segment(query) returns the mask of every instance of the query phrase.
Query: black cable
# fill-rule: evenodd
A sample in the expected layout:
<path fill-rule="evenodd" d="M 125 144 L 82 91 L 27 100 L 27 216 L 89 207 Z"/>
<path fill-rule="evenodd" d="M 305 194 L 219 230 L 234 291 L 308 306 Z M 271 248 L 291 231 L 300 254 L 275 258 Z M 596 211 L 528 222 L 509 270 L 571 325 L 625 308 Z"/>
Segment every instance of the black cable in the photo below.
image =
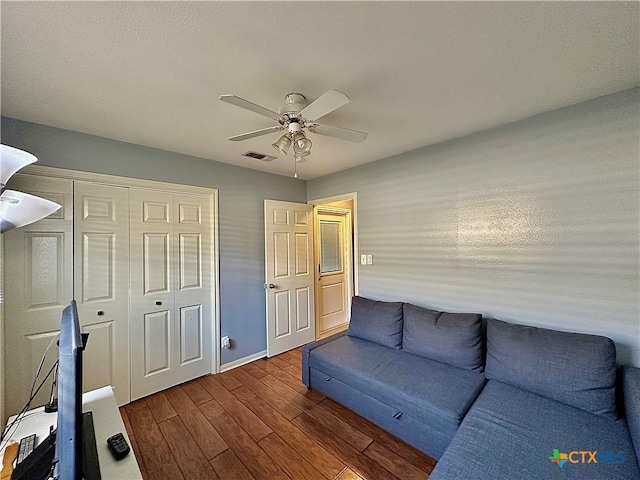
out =
<path fill-rule="evenodd" d="M 56 361 L 40 384 L 35 391 L 31 395 L 29 399 L 25 405 L 10 424 L 6 427 L 0 436 L 0 442 L 5 438 L 10 430 L 16 422 L 20 423 L 25 416 L 24 413 L 29 410 L 32 401 L 37 395 L 42 387 L 46 382 L 51 374 L 54 370 L 58 362 Z"/>
<path fill-rule="evenodd" d="M 21 422 L 25 415 L 22 415 L 27 411 L 28 411 L 32 401 L 37 395 L 46 382 L 57 365 L 59 361 L 56 361 L 52 366 L 45 377 L 32 394 L 26 404 L 23 408 L 9 425 L 7 425 L 0 436 L 0 443 L 3 441 L 15 424 Z"/>
<path fill-rule="evenodd" d="M 43 366 L 46 359 L 46 355 L 53 344 L 60 336 L 58 333 L 50 342 L 46 348 L 43 354 L 36 372 L 31 388 L 29 395 L 30 399 L 33 395 L 33 391 L 36 385 L 37 379 L 41 372 Z"/>
<path fill-rule="evenodd" d="M 40 389 L 44 384 L 59 361 L 57 359 L 54 364 L 34 394 L 35 387 L 45 361 L 47 353 L 53 344 L 60 336 L 58 333 L 49 343 L 44 352 L 40 361 L 30 389 L 29 398 L 25 405 L 16 416 L 13 422 L 4 429 L 0 435 L 0 445 L 10 429 L 21 417 L 20 416 L 29 409 L 31 403 Z"/>

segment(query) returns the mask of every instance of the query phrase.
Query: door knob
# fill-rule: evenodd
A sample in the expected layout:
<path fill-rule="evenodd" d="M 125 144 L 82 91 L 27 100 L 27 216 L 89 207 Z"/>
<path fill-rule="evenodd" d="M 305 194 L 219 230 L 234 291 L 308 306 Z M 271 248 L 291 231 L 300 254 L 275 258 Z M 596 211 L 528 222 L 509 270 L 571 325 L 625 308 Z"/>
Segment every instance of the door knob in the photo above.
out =
<path fill-rule="evenodd" d="M 97 310 L 97 314 L 98 316 L 102 316 L 104 315 L 104 311 L 100 310 L 98 312 Z"/>
<path fill-rule="evenodd" d="M 274 289 L 277 287 L 272 283 L 270 283 L 266 286 L 270 289 Z"/>
<path fill-rule="evenodd" d="M 157 306 L 161 306 L 162 304 L 162 302 L 160 301 L 156 301 L 155 304 Z"/>

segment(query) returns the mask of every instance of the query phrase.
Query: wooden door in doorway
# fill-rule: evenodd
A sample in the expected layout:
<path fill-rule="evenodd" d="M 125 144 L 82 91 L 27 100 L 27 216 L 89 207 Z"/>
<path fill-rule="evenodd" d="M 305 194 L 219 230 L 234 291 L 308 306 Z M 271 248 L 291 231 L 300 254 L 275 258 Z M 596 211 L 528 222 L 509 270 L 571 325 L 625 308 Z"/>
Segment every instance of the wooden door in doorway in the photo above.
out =
<path fill-rule="evenodd" d="M 316 216 L 316 254 L 318 262 L 317 269 L 317 302 L 318 308 L 317 337 L 321 338 L 346 328 L 349 321 L 349 304 L 352 293 L 351 244 L 351 212 L 344 208 L 318 209 Z"/>

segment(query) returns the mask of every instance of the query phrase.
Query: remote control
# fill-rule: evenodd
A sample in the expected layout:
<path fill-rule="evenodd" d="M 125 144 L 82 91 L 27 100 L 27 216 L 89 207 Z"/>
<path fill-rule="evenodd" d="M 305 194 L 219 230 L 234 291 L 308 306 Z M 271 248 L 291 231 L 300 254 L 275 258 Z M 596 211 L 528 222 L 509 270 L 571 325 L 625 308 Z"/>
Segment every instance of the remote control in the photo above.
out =
<path fill-rule="evenodd" d="M 116 460 L 119 460 L 127 456 L 130 451 L 130 448 L 123 434 L 122 433 L 118 433 L 106 439 L 109 449 Z"/>
<path fill-rule="evenodd" d="M 36 436 L 37 435 L 33 434 L 25 437 L 20 440 L 18 456 L 17 457 L 17 464 L 22 462 L 29 454 L 31 454 L 36 446 Z"/>

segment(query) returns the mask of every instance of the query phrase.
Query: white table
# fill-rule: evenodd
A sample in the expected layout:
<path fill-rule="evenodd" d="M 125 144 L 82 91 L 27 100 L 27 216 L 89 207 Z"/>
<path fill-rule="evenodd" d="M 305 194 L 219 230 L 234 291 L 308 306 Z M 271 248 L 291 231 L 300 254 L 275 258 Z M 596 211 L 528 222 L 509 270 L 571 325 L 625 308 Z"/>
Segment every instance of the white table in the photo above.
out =
<path fill-rule="evenodd" d="M 111 386 L 107 386 L 83 394 L 83 412 L 92 411 L 98 456 L 102 480 L 138 480 L 142 478 L 133 449 L 124 459 L 116 461 L 108 449 L 106 439 L 112 435 L 122 432 L 131 448 L 131 444 L 123 422 Z M 49 429 L 52 424 L 55 428 L 58 413 L 45 413 L 42 406 L 28 412 L 17 428 L 11 434 L 7 445 L 19 441 L 23 437 L 35 433 L 38 442 L 44 440 L 49 434 Z M 12 422 L 15 417 L 11 417 L 8 422 Z M 3 450 L 0 459 L 4 454 Z"/>

